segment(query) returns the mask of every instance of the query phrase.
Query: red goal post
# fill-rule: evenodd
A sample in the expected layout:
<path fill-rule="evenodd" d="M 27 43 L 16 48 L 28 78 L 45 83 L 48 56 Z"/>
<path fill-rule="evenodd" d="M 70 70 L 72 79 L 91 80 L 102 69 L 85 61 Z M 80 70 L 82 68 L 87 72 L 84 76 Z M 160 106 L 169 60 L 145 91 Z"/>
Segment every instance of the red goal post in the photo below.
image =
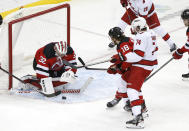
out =
<path fill-rule="evenodd" d="M 9 22 L 8 25 L 8 53 L 9 51 L 8 56 L 8 72 L 9 70 L 10 74 L 13 74 L 13 25 L 17 23 L 22 22 L 29 19 L 43 15 L 51 12 L 56 11 L 60 9 L 66 8 L 67 12 L 67 26 L 66 24 L 67 28 L 67 42 L 70 46 L 70 5 L 68 4 L 62 4 L 45 10 L 40 11 L 36 13 L 25 16 L 21 18 L 15 19 Z M 13 79 L 11 75 L 9 75 L 9 89 L 8 87 L 9 91 L 12 87 L 13 85 Z"/>

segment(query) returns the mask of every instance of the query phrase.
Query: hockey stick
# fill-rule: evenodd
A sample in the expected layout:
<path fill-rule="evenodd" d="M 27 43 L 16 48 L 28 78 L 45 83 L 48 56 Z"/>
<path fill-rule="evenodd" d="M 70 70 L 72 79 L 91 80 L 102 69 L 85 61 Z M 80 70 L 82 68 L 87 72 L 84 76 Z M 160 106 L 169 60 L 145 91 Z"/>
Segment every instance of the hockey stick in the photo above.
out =
<path fill-rule="evenodd" d="M 104 71 L 108 70 L 105 68 L 89 68 L 86 66 L 84 61 L 79 57 L 78 58 L 78 59 L 83 66 L 84 66 L 86 70 L 106 70 Z"/>
<path fill-rule="evenodd" d="M 88 86 L 92 81 L 94 78 L 93 77 L 89 77 L 86 82 L 82 85 L 80 89 L 65 89 L 60 92 L 64 93 L 83 93 Z"/>
<path fill-rule="evenodd" d="M 172 58 L 170 59 L 166 62 L 158 69 L 148 77 L 143 81 L 145 82 L 151 78 L 153 76 L 164 67 L 174 59 L 175 58 Z"/>
<path fill-rule="evenodd" d="M 63 93 L 76 93 L 76 94 L 84 92 L 85 90 L 92 81 L 94 78 L 93 77 L 89 77 L 81 87 L 82 88 L 74 89 L 62 89 L 60 90 L 62 94 Z M 19 90 L 18 93 L 30 93 L 33 91 L 29 90 Z"/>
<path fill-rule="evenodd" d="M 83 66 L 85 65 L 81 66 L 76 66 L 70 63 L 66 60 L 62 60 L 63 64 L 64 64 L 71 67 L 75 69 L 84 68 L 86 67 L 95 65 L 105 63 L 110 61 L 110 59 L 109 59 L 107 60 L 106 60 L 94 63 L 90 64 Z M 103 70 L 105 70 L 104 68 Z M 78 57 L 78 59 L 79 59 L 79 58 Z M 98 70 L 98 69 L 97 68 L 97 70 Z"/>
<path fill-rule="evenodd" d="M 45 94 L 42 92 L 36 89 L 34 89 L 35 91 L 47 97 L 50 97 L 57 96 L 61 94 L 61 91 L 58 91 L 54 93 L 49 95 Z M 0 70 L 1 70 L 14 78 L 24 84 L 28 84 L 26 83 L 22 80 L 16 76 L 12 74 L 10 74 L 7 70 L 3 69 L 0 65 Z"/>
<path fill-rule="evenodd" d="M 109 60 L 106 60 L 94 63 L 83 66 L 78 66 L 78 68 L 82 68 L 86 66 L 86 67 L 95 65 L 105 63 L 110 61 L 112 59 L 107 59 Z"/>
<path fill-rule="evenodd" d="M 126 11 L 127 14 L 129 19 L 130 24 L 130 26 L 132 22 L 129 14 L 127 10 L 127 7 L 125 7 Z"/>

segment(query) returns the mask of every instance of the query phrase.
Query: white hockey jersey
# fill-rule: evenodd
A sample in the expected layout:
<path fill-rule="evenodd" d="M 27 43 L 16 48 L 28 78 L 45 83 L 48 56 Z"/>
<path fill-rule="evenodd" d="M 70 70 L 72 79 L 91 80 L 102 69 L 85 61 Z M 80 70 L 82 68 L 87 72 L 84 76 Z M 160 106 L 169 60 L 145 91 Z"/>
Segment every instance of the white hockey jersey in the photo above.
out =
<path fill-rule="evenodd" d="M 152 2 L 152 0 L 128 0 L 128 4 L 133 12 L 138 16 L 147 16 L 147 17 L 151 16 L 154 12 L 154 6 Z"/>
<path fill-rule="evenodd" d="M 131 52 L 125 55 L 127 59 L 126 62 L 133 63 L 132 65 L 135 66 L 141 67 L 147 70 L 153 70 L 157 65 L 157 52 L 158 48 L 156 42 L 156 37 L 155 33 L 151 30 L 149 30 L 140 34 L 138 34 L 132 39 L 134 39 L 134 43 L 133 52 Z"/>

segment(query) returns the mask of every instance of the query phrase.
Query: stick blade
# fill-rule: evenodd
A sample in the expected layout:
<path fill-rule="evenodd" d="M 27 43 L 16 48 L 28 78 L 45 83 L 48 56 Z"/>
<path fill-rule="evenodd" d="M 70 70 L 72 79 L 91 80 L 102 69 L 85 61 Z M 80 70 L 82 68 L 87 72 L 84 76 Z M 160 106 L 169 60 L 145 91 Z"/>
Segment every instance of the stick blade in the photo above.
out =
<path fill-rule="evenodd" d="M 79 57 L 78 58 L 78 59 L 83 66 L 85 66 L 85 64 L 83 60 Z"/>

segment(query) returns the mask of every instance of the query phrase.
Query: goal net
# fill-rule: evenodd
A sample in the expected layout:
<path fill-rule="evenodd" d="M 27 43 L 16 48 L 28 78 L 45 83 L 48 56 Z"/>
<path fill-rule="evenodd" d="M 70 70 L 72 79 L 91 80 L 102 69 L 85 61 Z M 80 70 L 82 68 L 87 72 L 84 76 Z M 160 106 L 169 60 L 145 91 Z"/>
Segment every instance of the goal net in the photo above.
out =
<path fill-rule="evenodd" d="M 0 57 L 1 67 L 6 70 L 10 73 L 20 78 L 21 77 L 28 74 L 35 74 L 33 67 L 33 59 L 37 50 L 38 49 L 51 42 L 60 41 L 65 41 L 70 45 L 70 4 L 52 4 L 50 5 L 46 5 L 20 9 L 20 10 L 9 15 L 4 19 L 4 22 L 0 29 L 0 49 L 1 47 Z M 5 73 L 0 70 L 0 90 L 5 90 L 17 87 L 18 83 L 18 80 L 15 80 L 12 76 Z"/>

